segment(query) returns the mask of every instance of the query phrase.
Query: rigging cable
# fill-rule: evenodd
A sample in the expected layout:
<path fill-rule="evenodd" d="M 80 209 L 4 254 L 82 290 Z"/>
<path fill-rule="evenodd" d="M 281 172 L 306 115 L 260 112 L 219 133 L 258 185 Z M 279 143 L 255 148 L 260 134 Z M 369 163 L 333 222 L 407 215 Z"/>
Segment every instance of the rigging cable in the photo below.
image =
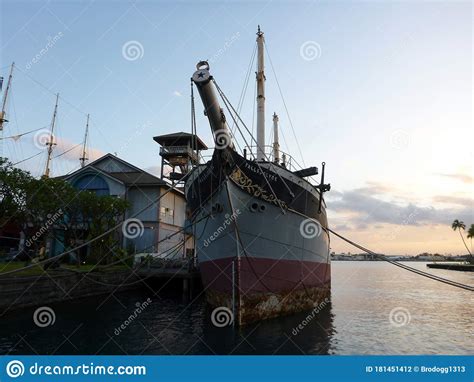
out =
<path fill-rule="evenodd" d="M 91 239 L 69 250 L 67 250 L 53 257 L 37 263 L 29 265 L 20 269 L 21 270 L 29 269 L 38 265 L 54 261 L 61 257 L 65 256 L 67 254 L 80 249 L 100 239 L 110 233 L 118 229 L 122 226 L 124 222 L 122 221 L 111 228 Z M 166 195 L 177 187 L 177 185 L 173 185 L 167 190 L 157 198 L 129 217 L 129 219 L 137 216 L 145 211 L 150 207 L 156 203 Z M 13 270 L 0 274 L 0 277 L 10 274 L 18 272 L 18 270 Z M 184 176 L 182 180 L 188 177 L 190 173 L 189 173 Z M 175 234 L 167 236 L 167 238 L 174 236 Z"/>
<path fill-rule="evenodd" d="M 357 248 L 369 254 L 379 258 L 389 263 L 409 271 L 431 279 L 437 281 L 453 286 L 474 292 L 474 286 L 472 286 L 460 283 L 434 275 L 428 272 L 422 271 L 417 269 L 398 262 L 391 260 L 385 256 L 374 252 L 346 238 L 332 230 L 328 228 L 323 228 L 343 240 Z"/>
<path fill-rule="evenodd" d="M 63 152 L 53 157 L 53 159 L 60 157 L 65 154 L 71 151 L 77 147 L 83 144 L 84 143 L 79 143 L 75 145 L 67 150 L 66 150 Z"/>
<path fill-rule="evenodd" d="M 50 125 L 48 125 L 28 131 L 27 132 L 18 134 L 5 137 L 0 137 L 0 141 L 1 140 L 11 139 L 16 140 L 20 138 L 25 135 L 47 128 Z"/>
<path fill-rule="evenodd" d="M 43 151 L 40 151 L 40 152 L 33 155 L 29 157 L 12 164 L 14 166 L 29 160 L 34 158 L 43 153 Z"/>
<path fill-rule="evenodd" d="M 213 81 L 219 93 L 233 120 L 235 121 L 234 112 L 249 134 L 250 134 L 249 130 L 241 118 L 223 92 L 218 85 L 214 79 Z M 265 174 L 257 160 L 255 160 L 255 163 L 260 170 L 265 180 L 271 191 L 278 201 L 280 207 L 283 213 L 285 212 L 281 204 L 269 182 Z M 285 181 L 277 171 L 275 172 L 283 183 L 292 197 L 294 197 L 294 194 Z M 242 132 L 238 126 L 238 124 L 236 124 L 237 127 L 244 140 L 245 144 L 250 147 Z M 267 161 L 273 166 L 273 163 L 269 161 L 268 157 L 264 154 Z M 255 140 L 251 134 L 251 139 Z M 230 107 L 232 110 L 231 112 Z"/>
<path fill-rule="evenodd" d="M 245 77 L 244 85 L 238 102 L 237 109 L 240 114 L 244 101 L 246 95 L 250 77 L 251 70 L 253 65 L 256 54 L 257 48 L 257 44 L 255 44 L 253 52 Z M 236 125 L 234 121 L 234 124 L 231 129 L 232 134 L 234 134 Z"/>
<path fill-rule="evenodd" d="M 285 110 L 292 130 L 292 132 L 296 142 L 300 156 L 301 156 L 303 165 L 306 166 L 301 148 L 298 141 L 292 121 L 288 110 L 284 96 L 279 83 L 278 78 L 271 59 L 267 46 L 265 42 L 264 46 L 268 56 L 270 63 L 279 91 L 280 95 L 282 99 Z"/>

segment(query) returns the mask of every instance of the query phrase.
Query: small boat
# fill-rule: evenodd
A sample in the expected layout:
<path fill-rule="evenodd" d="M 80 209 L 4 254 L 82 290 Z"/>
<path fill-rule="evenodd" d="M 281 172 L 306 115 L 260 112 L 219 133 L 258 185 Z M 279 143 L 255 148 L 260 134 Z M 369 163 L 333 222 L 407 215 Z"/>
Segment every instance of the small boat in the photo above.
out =
<path fill-rule="evenodd" d="M 309 178 L 319 173 L 316 167 L 297 169 L 293 168 L 290 155 L 280 152 L 278 138 L 278 116 L 273 114 L 274 142 L 268 155 L 265 144 L 265 109 L 264 36 L 259 27 L 257 35 L 257 130 L 256 149 L 254 154 L 251 145 L 239 153 L 227 122 L 224 110 L 220 107 L 218 94 L 226 106 L 235 124 L 244 124 L 211 74 L 208 61 L 200 61 L 191 81 L 197 88 L 214 137 L 215 146 L 211 160 L 194 168 L 187 178 L 185 185 L 188 218 L 195 224 L 195 237 L 198 262 L 208 303 L 215 308 L 223 308 L 232 313 L 233 323 L 241 325 L 314 308 L 329 299 L 331 280 L 330 255 L 330 239 L 327 227 L 326 205 L 323 199 L 324 192 L 330 190 L 330 184 L 324 184 L 324 162 L 322 169 L 321 182 L 315 186 Z"/>

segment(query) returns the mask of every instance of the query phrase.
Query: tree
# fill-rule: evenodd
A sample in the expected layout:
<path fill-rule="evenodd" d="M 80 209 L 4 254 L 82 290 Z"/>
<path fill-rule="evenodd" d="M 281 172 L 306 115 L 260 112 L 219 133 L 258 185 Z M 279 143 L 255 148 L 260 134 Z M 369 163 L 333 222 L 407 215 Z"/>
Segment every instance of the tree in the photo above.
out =
<path fill-rule="evenodd" d="M 474 237 L 474 224 L 471 224 L 471 225 L 468 230 L 467 238 L 470 239 L 471 239 L 471 249 L 472 247 L 472 240 Z"/>
<path fill-rule="evenodd" d="M 472 260 L 472 254 L 467 245 L 465 241 L 461 231 L 465 230 L 466 226 L 464 222 L 460 221 L 457 219 L 455 219 L 452 224 L 452 228 L 454 231 L 458 230 L 464 245 L 468 252 L 471 257 L 471 262 Z"/>
<path fill-rule="evenodd" d="M 0 227 L 8 222 L 19 223 L 23 221 L 26 211 L 27 192 L 34 179 L 29 173 L 23 170 L 15 168 L 12 163 L 7 160 L 7 158 L 0 157 Z"/>
<path fill-rule="evenodd" d="M 79 196 L 80 209 L 82 216 L 82 221 L 88 234 L 86 241 L 98 236 L 109 230 L 123 220 L 123 217 L 130 204 L 125 200 L 111 196 L 97 196 L 94 192 L 82 191 Z M 87 262 L 96 264 L 103 263 L 108 263 L 112 260 L 114 253 L 121 246 L 120 237 L 120 229 L 110 232 L 91 244 L 91 255 Z"/>
<path fill-rule="evenodd" d="M 127 201 L 111 196 L 99 196 L 93 192 L 75 189 L 72 185 L 60 178 L 49 178 L 43 177 L 36 179 L 28 172 L 14 167 L 12 163 L 5 158 L 0 157 L 0 227 L 9 222 L 14 222 L 19 226 L 25 235 L 27 248 L 36 251 L 44 244 L 47 237 L 52 237 L 64 243 L 65 247 L 70 247 L 80 240 L 85 241 L 90 240 L 111 229 L 123 220 L 124 215 L 129 205 Z M 91 245 L 91 257 L 88 261 L 94 263 L 109 262 L 120 243 L 120 228 L 103 236 Z"/>

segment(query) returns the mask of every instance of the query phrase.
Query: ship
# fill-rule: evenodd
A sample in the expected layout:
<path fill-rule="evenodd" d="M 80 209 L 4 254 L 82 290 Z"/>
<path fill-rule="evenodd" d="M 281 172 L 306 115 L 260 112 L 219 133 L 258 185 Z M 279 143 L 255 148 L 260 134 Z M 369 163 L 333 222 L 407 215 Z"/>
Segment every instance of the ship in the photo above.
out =
<path fill-rule="evenodd" d="M 278 115 L 273 114 L 273 130 L 274 141 L 269 154 L 265 144 L 265 104 L 264 35 L 259 26 L 256 39 L 257 67 L 256 77 L 257 135 L 254 148 L 251 144 L 239 152 L 224 111 L 221 107 L 219 99 L 224 103 L 235 124 L 244 124 L 212 75 L 208 61 L 200 61 L 191 79 L 192 85 L 197 88 L 213 134 L 215 146 L 210 160 L 206 163 L 195 166 L 188 175 L 185 184 L 188 218 L 194 226 L 195 250 L 207 301 L 216 310 L 223 309 L 231 313 L 231 322 L 235 325 L 244 325 L 267 319 L 311 309 L 329 301 L 331 284 L 330 241 L 324 194 L 331 186 L 324 183 L 324 161 L 321 170 L 320 182 L 310 180 L 320 172 L 316 167 L 293 169 L 289 155 L 280 151 L 278 137 Z"/>

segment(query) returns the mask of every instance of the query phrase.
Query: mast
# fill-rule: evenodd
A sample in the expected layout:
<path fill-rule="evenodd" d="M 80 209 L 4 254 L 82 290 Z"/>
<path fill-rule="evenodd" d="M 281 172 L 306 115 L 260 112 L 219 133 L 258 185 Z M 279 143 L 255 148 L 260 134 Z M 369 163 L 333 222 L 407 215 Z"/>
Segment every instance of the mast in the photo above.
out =
<path fill-rule="evenodd" d="M 85 161 L 89 159 L 86 156 L 86 146 L 88 134 L 89 126 L 89 114 L 87 114 L 87 118 L 85 134 L 84 140 L 83 144 L 82 157 L 79 158 L 81 164 L 81 168 L 83 168 L 85 165 Z"/>
<path fill-rule="evenodd" d="M 57 112 L 59 96 L 59 93 L 56 94 L 56 101 L 53 116 L 51 125 L 49 141 L 45 143 L 47 147 L 48 145 L 48 152 L 45 170 L 44 175 L 44 177 L 48 178 L 50 174 L 50 167 L 51 157 L 53 149 L 53 146 L 57 144 L 54 141 L 54 129 L 56 121 Z"/>
<path fill-rule="evenodd" d="M 6 106 L 9 93 L 11 86 L 13 74 L 14 65 L 14 61 L 11 66 L 10 72 L 7 83 L 7 87 L 6 87 L 2 103 L 2 108 L 0 114 L 0 132 L 3 131 L 3 126 L 4 122 L 9 122 L 7 121 L 9 120 L 5 119 L 6 113 Z"/>
<path fill-rule="evenodd" d="M 280 151 L 279 142 L 278 127 L 278 123 L 279 119 L 277 114 L 274 111 L 273 118 L 274 139 L 273 146 L 273 157 L 274 163 L 279 164 L 280 160 Z"/>
<path fill-rule="evenodd" d="M 264 83 L 265 85 L 264 64 L 264 37 L 258 25 L 257 40 L 258 62 L 256 78 L 257 82 L 257 160 L 261 161 L 265 160 L 265 90 Z"/>
<path fill-rule="evenodd" d="M 192 81 L 196 84 L 205 109 L 204 113 L 208 117 L 210 125 L 214 135 L 215 145 L 216 149 L 224 149 L 227 147 L 233 148 L 233 145 L 230 133 L 227 127 L 225 116 L 223 110 L 220 106 L 216 94 L 214 86 L 211 81 L 212 77 L 209 71 L 209 65 L 207 61 L 201 61 L 196 65 L 197 70 L 192 77 Z"/>

